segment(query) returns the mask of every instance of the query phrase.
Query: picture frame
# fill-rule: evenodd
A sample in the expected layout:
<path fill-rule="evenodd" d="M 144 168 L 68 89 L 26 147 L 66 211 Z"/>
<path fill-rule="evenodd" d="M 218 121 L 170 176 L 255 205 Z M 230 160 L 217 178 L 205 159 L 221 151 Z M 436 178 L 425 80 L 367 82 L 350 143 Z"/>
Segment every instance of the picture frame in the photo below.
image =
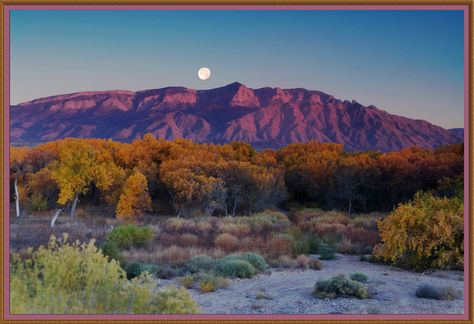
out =
<path fill-rule="evenodd" d="M 0 256 L 2 260 L 1 292 L 0 299 L 2 306 L 1 322 L 13 322 L 46 321 L 50 322 L 75 321 L 136 321 L 185 322 L 189 321 L 216 322 L 238 322 L 242 321 L 255 322 L 263 321 L 274 322 L 325 322 L 330 323 L 363 322 L 383 323 L 394 322 L 415 323 L 420 321 L 434 323 L 448 322 L 453 323 L 469 323 L 473 321 L 472 308 L 473 292 L 472 283 L 473 279 L 472 264 L 473 259 L 472 232 L 472 156 L 472 118 L 473 113 L 472 86 L 473 65 L 472 58 L 473 39 L 474 31 L 472 21 L 474 13 L 472 0 L 452 1 L 423 0 L 405 1 L 395 0 L 381 1 L 373 0 L 333 1 L 303 0 L 299 1 L 287 0 L 271 0 L 267 1 L 255 0 L 228 1 L 222 0 L 179 0 L 167 1 L 153 0 L 137 1 L 89 0 L 61 1 L 27 0 L 2 0 L 0 16 L 2 21 L 1 36 L 2 67 L 0 77 L 2 84 L 1 102 L 3 107 L 0 122 L 0 128 L 2 148 L 2 197 L 1 201 L 2 213 L 1 231 L 4 235 L 1 243 Z M 347 10 L 420 10 L 452 9 L 464 11 L 465 26 L 464 31 L 465 48 L 464 55 L 465 74 L 464 97 L 465 103 L 464 126 L 464 134 L 465 202 L 464 222 L 465 226 L 465 258 L 464 271 L 465 277 L 464 314 L 422 314 L 418 315 L 408 314 L 290 314 L 282 314 L 262 315 L 250 314 L 151 315 L 13 315 L 9 313 L 9 272 L 10 256 L 8 252 L 9 244 L 10 187 L 9 180 L 10 131 L 9 126 L 10 89 L 9 16 L 12 10 L 41 10 L 47 8 L 70 10 L 134 10 L 138 9 L 153 10 L 201 10 L 205 9 L 222 10 L 324 10 L 334 9 Z"/>

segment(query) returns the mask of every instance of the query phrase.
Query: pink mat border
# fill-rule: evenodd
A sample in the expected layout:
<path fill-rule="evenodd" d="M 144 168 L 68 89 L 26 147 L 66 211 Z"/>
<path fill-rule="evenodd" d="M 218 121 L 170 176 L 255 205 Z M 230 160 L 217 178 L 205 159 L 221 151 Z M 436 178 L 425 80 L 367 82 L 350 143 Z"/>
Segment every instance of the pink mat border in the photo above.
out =
<path fill-rule="evenodd" d="M 5 251 L 9 251 L 10 206 L 9 201 L 9 149 L 10 125 L 9 121 L 10 89 L 10 31 L 10 10 L 17 10 L 464 10 L 464 158 L 464 197 L 465 203 L 464 226 L 465 261 L 464 266 L 464 314 L 414 314 L 343 315 L 313 314 L 287 315 L 274 314 L 262 315 L 255 315 L 251 314 L 237 315 L 204 314 L 200 315 L 40 315 L 10 315 L 9 310 L 9 268 L 10 258 L 9 253 L 4 253 L 4 277 L 5 281 L 3 313 L 6 320 L 468 320 L 470 311 L 469 270 L 469 208 L 470 204 L 469 179 L 469 157 L 471 144 L 469 140 L 469 17 L 469 6 L 465 5 L 5 5 L 4 28 L 5 32 L 4 43 L 4 139 L 4 182 L 3 186 L 4 198 L 4 241 Z"/>

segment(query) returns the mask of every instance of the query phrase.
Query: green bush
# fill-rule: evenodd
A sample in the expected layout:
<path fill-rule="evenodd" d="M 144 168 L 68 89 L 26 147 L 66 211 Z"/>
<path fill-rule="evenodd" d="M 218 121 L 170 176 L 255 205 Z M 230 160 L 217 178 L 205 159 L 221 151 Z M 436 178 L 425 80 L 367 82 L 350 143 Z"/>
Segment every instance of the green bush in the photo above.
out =
<path fill-rule="evenodd" d="M 303 234 L 295 235 L 294 234 L 294 238 L 292 246 L 292 253 L 294 256 L 304 254 L 313 254 L 317 253 L 320 242 L 320 240 L 318 236 L 308 233 Z"/>
<path fill-rule="evenodd" d="M 48 208 L 48 203 L 47 199 L 40 195 L 33 194 L 27 201 L 26 204 L 26 209 L 31 212 L 32 211 L 46 211 L 50 208 Z"/>
<path fill-rule="evenodd" d="M 256 269 L 248 262 L 237 258 L 238 257 L 225 257 L 220 259 L 216 262 L 215 273 L 223 277 L 230 278 L 249 278 L 253 277 L 256 273 Z"/>
<path fill-rule="evenodd" d="M 208 272 L 213 270 L 215 266 L 216 261 L 213 259 L 207 256 L 203 255 L 199 255 L 199 256 L 192 257 L 192 258 L 188 260 L 186 264 L 186 268 L 192 273 L 197 273 L 202 271 L 204 272 Z"/>
<path fill-rule="evenodd" d="M 362 299 L 368 298 L 368 292 L 366 288 L 360 283 L 346 278 L 344 274 L 340 274 L 333 277 L 328 280 L 318 281 L 315 286 L 313 292 L 313 296 L 320 298 L 328 298 L 351 297 L 353 296 Z"/>
<path fill-rule="evenodd" d="M 153 239 L 153 232 L 151 227 L 147 226 L 143 227 L 139 227 L 135 225 L 130 224 L 125 226 L 118 226 L 115 228 L 107 235 L 106 240 L 108 242 L 112 242 L 121 250 L 129 249 L 133 247 L 143 247 L 149 244 Z"/>
<path fill-rule="evenodd" d="M 264 259 L 259 255 L 255 253 L 248 252 L 246 253 L 240 257 L 242 260 L 246 261 L 252 265 L 259 273 L 269 267 L 268 266 L 268 265 Z"/>
<path fill-rule="evenodd" d="M 321 242 L 319 246 L 318 252 L 320 255 L 320 259 L 323 260 L 334 260 L 335 258 L 335 249 L 334 245 L 325 242 Z"/>
<path fill-rule="evenodd" d="M 66 235 L 61 241 L 52 236 L 47 247 L 40 247 L 37 251 L 29 250 L 27 255 L 22 258 L 17 255 L 13 254 L 10 270 L 10 297 L 11 313 L 16 314 L 157 314 L 163 313 L 170 314 L 198 313 L 197 305 L 186 290 L 169 287 L 159 290 L 156 282 L 147 272 L 131 280 L 127 280 L 125 272 L 121 269 L 119 263 L 106 257 L 96 247 L 93 240 L 87 244 L 77 242 L 73 244 L 68 244 Z"/>
<path fill-rule="evenodd" d="M 362 282 L 366 282 L 368 281 L 368 277 L 365 273 L 361 272 L 355 272 L 351 274 L 350 278 L 355 281 Z"/>

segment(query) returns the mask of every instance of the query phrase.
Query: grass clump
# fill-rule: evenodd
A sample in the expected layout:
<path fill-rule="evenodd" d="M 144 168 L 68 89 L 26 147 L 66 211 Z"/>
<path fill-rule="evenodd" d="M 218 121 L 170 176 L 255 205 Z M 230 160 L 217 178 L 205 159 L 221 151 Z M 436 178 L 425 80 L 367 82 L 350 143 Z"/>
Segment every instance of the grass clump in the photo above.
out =
<path fill-rule="evenodd" d="M 367 288 L 360 283 L 356 281 L 349 279 L 342 273 L 327 280 L 322 280 L 317 282 L 314 288 L 313 292 L 313 296 L 323 299 L 326 298 L 335 299 L 333 298 L 348 297 L 356 297 L 360 299 L 368 298 L 368 293 Z"/>
<path fill-rule="evenodd" d="M 368 277 L 365 273 L 361 272 L 355 272 L 351 274 L 350 278 L 355 281 L 364 283 L 368 281 Z"/>
<path fill-rule="evenodd" d="M 437 287 L 430 285 L 425 284 L 418 287 L 414 295 L 418 298 L 422 298 L 440 300 L 453 300 L 457 299 L 461 297 L 462 293 L 451 286 Z"/>

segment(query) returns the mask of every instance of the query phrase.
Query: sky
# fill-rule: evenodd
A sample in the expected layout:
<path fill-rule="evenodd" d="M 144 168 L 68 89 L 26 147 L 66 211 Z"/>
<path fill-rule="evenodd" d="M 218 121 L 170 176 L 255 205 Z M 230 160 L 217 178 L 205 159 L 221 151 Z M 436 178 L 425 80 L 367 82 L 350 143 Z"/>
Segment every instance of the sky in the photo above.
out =
<path fill-rule="evenodd" d="M 387 11 L 257 10 L 146 10 L 13 10 L 10 17 L 11 103 L 15 104 L 43 97 L 80 91 L 111 90 L 140 90 L 174 86 L 204 89 L 219 87 L 237 81 L 253 88 L 265 87 L 302 88 L 322 91 L 343 100 L 355 100 L 364 105 L 374 105 L 390 113 L 429 121 L 446 128 L 463 127 L 464 113 L 464 19 L 462 11 L 420 10 Z M 201 66 L 208 66 L 212 73 L 210 80 L 202 81 L 196 75 Z"/>

